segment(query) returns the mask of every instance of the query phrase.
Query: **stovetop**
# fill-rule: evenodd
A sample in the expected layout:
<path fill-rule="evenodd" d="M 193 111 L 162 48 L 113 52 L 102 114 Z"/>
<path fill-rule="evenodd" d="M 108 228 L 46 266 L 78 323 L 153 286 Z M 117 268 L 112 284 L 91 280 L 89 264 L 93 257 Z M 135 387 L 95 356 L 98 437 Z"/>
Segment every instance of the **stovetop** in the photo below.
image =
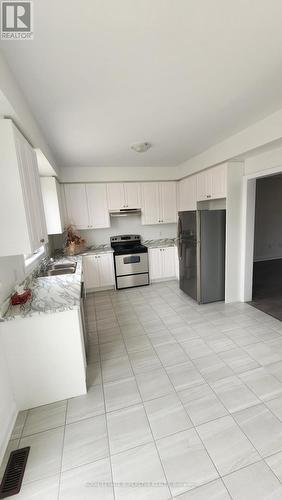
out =
<path fill-rule="evenodd" d="M 127 244 L 123 244 L 117 243 L 119 244 L 113 244 L 111 245 L 114 250 L 114 254 L 117 255 L 134 254 L 139 253 L 143 253 L 148 252 L 148 248 L 140 243 Z"/>
<path fill-rule="evenodd" d="M 148 251 L 147 247 L 141 244 L 141 239 L 140 235 L 119 235 L 110 238 L 111 246 L 113 249 L 115 255 L 122 255 L 129 254 L 144 253 Z"/>

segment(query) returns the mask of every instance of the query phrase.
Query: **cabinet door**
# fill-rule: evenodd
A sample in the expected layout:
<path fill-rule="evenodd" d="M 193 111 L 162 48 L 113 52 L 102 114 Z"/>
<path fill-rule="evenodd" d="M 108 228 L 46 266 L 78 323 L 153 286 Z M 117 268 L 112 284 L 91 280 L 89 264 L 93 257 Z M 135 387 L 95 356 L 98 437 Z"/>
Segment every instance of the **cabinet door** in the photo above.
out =
<path fill-rule="evenodd" d="M 142 183 L 141 190 L 142 188 L 142 224 L 147 225 L 153 224 L 157 224 L 160 222 L 159 203 L 159 184 L 155 182 L 150 182 L 146 183 Z"/>
<path fill-rule="evenodd" d="M 220 165 L 215 167 L 210 170 L 211 180 L 211 194 L 213 199 L 220 198 L 225 198 L 226 196 L 226 173 L 227 175 L 226 168 L 227 168 L 225 164 L 224 165 Z"/>
<path fill-rule="evenodd" d="M 161 213 L 160 222 L 163 223 L 177 223 L 177 212 L 176 189 L 176 182 L 164 182 L 159 184 L 160 196 L 160 215 Z"/>
<path fill-rule="evenodd" d="M 86 184 L 86 191 L 88 207 L 89 217 L 89 224 L 91 228 L 103 228 L 110 227 L 110 220 L 108 206 L 107 195 L 107 191 L 106 184 L 91 184 Z"/>
<path fill-rule="evenodd" d="M 152 280 L 161 279 L 163 276 L 162 251 L 162 249 L 158 248 L 151 248 L 153 249 L 149 249 L 149 269 L 150 279 Z"/>
<path fill-rule="evenodd" d="M 19 140 L 21 141 L 22 154 L 24 155 L 24 174 L 27 178 L 28 184 L 28 193 L 29 198 L 27 202 L 30 206 L 30 209 L 32 213 L 32 221 L 33 231 L 32 229 L 33 237 L 33 251 L 37 250 L 40 246 L 48 241 L 45 217 L 43 205 L 41 188 L 36 156 L 36 154 L 33 149 L 25 139 L 22 136 Z"/>
<path fill-rule="evenodd" d="M 62 211 L 60 199 L 60 187 L 55 177 L 41 177 L 41 183 L 43 200 L 47 226 L 48 234 L 61 234 L 63 231 L 62 215 L 61 214 Z"/>
<path fill-rule="evenodd" d="M 73 224 L 79 229 L 85 229 L 89 228 L 89 220 L 87 204 L 86 191 L 85 184 L 65 184 L 64 186 L 66 207 L 67 215 L 67 220 L 68 224 Z"/>
<path fill-rule="evenodd" d="M 200 172 L 197 176 L 197 201 L 201 201 L 206 200 L 211 197 L 211 193 L 209 196 L 208 189 L 209 181 L 208 176 L 209 178 L 207 171 L 202 171 L 204 172 Z"/>
<path fill-rule="evenodd" d="M 113 259 L 113 255 L 111 254 L 100 254 L 98 255 L 97 256 L 98 260 L 99 270 L 100 287 L 112 287 L 114 284 L 114 280 Z"/>
<path fill-rule="evenodd" d="M 124 186 L 125 202 L 126 208 L 141 208 L 141 201 L 140 184 L 138 183 L 125 183 Z"/>
<path fill-rule="evenodd" d="M 123 183 L 111 183 L 107 185 L 108 207 L 109 210 L 118 210 L 122 208 L 125 208 L 126 203 L 125 202 L 124 191 L 124 187 Z"/>
<path fill-rule="evenodd" d="M 162 275 L 163 278 L 167 278 L 176 277 L 175 260 L 175 247 L 167 247 L 161 249 L 163 266 Z"/>
<path fill-rule="evenodd" d="M 29 248 L 25 251 L 30 254 L 40 247 L 38 243 L 38 226 L 36 209 L 34 209 L 35 204 L 34 193 L 34 184 L 32 178 L 32 166 L 29 158 L 27 154 L 25 141 L 18 130 L 14 129 L 15 142 L 18 165 L 25 208 L 27 223 L 27 228 L 29 236 Z"/>
<path fill-rule="evenodd" d="M 197 176 L 191 176 L 180 181 L 178 188 L 178 211 L 193 211 L 197 209 L 197 186 L 196 182 Z"/>
<path fill-rule="evenodd" d="M 99 270 L 99 261 L 97 257 L 97 255 L 89 255 L 83 257 L 83 269 L 84 281 L 86 290 L 89 290 L 100 287 Z"/>

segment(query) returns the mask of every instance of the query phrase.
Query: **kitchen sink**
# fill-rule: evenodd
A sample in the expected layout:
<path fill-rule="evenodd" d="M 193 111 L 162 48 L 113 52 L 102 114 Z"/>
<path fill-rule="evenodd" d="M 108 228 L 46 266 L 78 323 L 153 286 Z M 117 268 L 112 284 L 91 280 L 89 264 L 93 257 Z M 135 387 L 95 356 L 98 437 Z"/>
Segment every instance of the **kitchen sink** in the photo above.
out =
<path fill-rule="evenodd" d="M 63 275 L 70 274 L 74 274 L 76 270 L 77 262 L 72 262 L 74 263 L 57 264 L 51 263 L 41 275 L 42 276 L 44 277 L 49 276 Z"/>

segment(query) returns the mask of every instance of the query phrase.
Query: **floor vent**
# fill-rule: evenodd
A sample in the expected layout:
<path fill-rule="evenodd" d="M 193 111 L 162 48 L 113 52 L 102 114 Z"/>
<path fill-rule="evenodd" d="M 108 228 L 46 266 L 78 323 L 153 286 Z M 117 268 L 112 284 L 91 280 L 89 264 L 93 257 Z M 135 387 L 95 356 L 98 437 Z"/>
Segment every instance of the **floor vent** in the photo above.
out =
<path fill-rule="evenodd" d="M 21 488 L 23 478 L 30 449 L 30 447 L 25 447 L 11 452 L 0 487 L 0 499 L 6 498 L 15 495 L 19 493 Z"/>

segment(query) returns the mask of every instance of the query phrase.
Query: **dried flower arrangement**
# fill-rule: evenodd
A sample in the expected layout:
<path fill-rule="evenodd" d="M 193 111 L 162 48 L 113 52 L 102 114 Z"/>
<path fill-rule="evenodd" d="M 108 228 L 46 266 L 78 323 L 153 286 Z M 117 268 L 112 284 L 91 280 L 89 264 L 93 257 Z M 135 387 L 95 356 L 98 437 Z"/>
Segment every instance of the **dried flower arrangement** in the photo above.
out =
<path fill-rule="evenodd" d="M 74 255 L 79 253 L 84 250 L 85 246 L 85 241 L 76 231 L 74 226 L 70 224 L 66 226 L 65 231 L 65 244 L 64 253 L 68 255 Z"/>

